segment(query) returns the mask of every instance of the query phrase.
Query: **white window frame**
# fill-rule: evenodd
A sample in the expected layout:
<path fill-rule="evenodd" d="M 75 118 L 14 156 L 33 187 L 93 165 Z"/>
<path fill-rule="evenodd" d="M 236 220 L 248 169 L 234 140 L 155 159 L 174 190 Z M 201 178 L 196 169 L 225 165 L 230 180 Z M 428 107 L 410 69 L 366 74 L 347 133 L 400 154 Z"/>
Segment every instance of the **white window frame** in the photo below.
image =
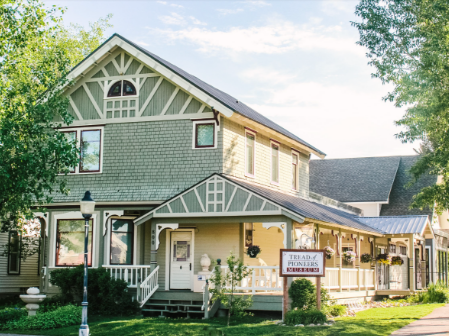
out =
<path fill-rule="evenodd" d="M 65 128 L 58 129 L 61 133 L 72 132 L 76 132 L 76 148 L 80 151 L 81 141 L 81 132 L 84 131 L 96 130 L 100 130 L 100 167 L 99 171 L 91 172 L 88 171 L 84 172 L 80 172 L 80 161 L 75 167 L 75 172 L 69 172 L 68 175 L 78 175 L 97 174 L 101 174 L 103 166 L 104 138 L 104 126 L 91 126 L 87 127 Z M 64 174 L 59 174 L 62 175 Z"/>
<path fill-rule="evenodd" d="M 280 185 L 280 157 L 281 145 L 279 142 L 272 140 L 270 140 L 270 178 L 271 184 L 278 186 Z M 275 145 L 278 149 L 277 163 L 278 173 L 278 181 L 273 181 L 273 168 L 272 170 L 273 164 L 273 150 L 272 146 Z"/>
<path fill-rule="evenodd" d="M 292 190 L 297 191 L 299 190 L 299 153 L 296 151 L 292 150 L 291 153 L 291 157 L 296 156 L 296 160 L 295 175 L 295 185 L 293 189 L 292 187 Z M 290 164 L 293 165 L 293 162 Z M 293 180 L 293 175 L 292 178 Z M 293 182 L 292 185 L 293 187 Z"/>
<path fill-rule="evenodd" d="M 245 129 L 245 152 L 244 150 L 245 155 L 244 164 L 245 162 L 244 168 L 245 176 L 248 177 L 255 178 L 256 176 L 256 151 L 257 137 L 257 133 L 253 131 L 246 128 Z M 254 153 L 253 158 L 253 174 L 247 172 L 247 159 L 248 155 L 247 150 L 248 149 L 247 142 L 247 134 L 250 134 L 254 136 L 254 140 L 253 153 Z"/>
<path fill-rule="evenodd" d="M 192 124 L 193 128 L 192 129 L 192 149 L 197 150 L 204 150 L 217 149 L 218 137 L 218 128 L 219 128 L 216 124 L 216 120 L 214 119 L 205 119 L 203 120 L 194 120 Z M 210 147 L 196 147 L 196 126 L 202 124 L 214 124 L 214 145 Z"/>
<path fill-rule="evenodd" d="M 124 78 L 116 80 L 112 80 L 108 85 L 106 85 L 104 92 L 104 99 L 107 100 L 111 100 L 125 98 L 138 98 L 139 96 L 140 88 L 139 81 L 135 82 L 131 77 L 133 76 L 129 75 L 129 79 L 128 76 L 124 76 Z M 136 90 L 136 95 L 131 95 L 123 96 L 123 82 L 122 85 L 122 96 L 108 97 L 108 93 L 111 87 L 115 84 L 120 81 L 122 82 L 125 81 L 125 80 L 131 82 L 134 86 Z"/>
<path fill-rule="evenodd" d="M 132 221 L 137 217 L 131 216 L 123 216 L 111 215 L 107 220 L 107 231 L 106 238 L 107 244 L 104 244 L 107 246 L 106 253 L 106 258 L 105 265 L 110 266 L 124 266 L 122 267 L 128 266 L 137 265 L 137 252 L 136 254 L 137 248 L 137 234 L 138 226 L 134 224 L 133 229 L 134 229 L 133 236 L 133 241 L 132 260 L 132 264 L 128 265 L 128 264 L 110 264 L 111 256 L 111 252 L 112 224 L 112 220 L 128 220 Z"/>

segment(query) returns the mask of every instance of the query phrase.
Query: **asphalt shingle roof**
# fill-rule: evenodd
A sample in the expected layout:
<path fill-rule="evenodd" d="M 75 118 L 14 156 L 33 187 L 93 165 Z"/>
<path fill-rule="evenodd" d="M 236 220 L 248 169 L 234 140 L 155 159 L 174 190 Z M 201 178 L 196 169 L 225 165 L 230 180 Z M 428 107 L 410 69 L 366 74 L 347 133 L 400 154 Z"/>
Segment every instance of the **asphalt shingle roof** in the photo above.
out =
<path fill-rule="evenodd" d="M 242 187 L 270 200 L 287 209 L 304 217 L 331 223 L 339 224 L 350 228 L 379 233 L 383 233 L 383 231 L 367 225 L 359 221 L 360 217 L 351 214 L 344 211 L 340 210 L 295 196 L 287 194 L 277 191 L 258 185 L 251 184 L 229 176 L 221 175 L 222 176 L 229 179 Z"/>
<path fill-rule="evenodd" d="M 420 157 L 416 155 L 417 156 L 400 156 L 400 162 L 394 183 L 390 195 L 389 203 L 382 205 L 380 215 L 383 216 L 419 215 L 426 215 L 432 218 L 433 213 L 433 209 L 429 208 L 424 208 L 423 210 L 417 209 L 410 209 L 410 205 L 412 204 L 413 196 L 420 192 L 421 189 L 427 186 L 435 185 L 437 181 L 437 176 L 428 174 L 421 176 L 413 185 L 408 188 L 405 187 L 410 181 L 412 176 L 408 173 L 410 169 Z"/>
<path fill-rule="evenodd" d="M 106 44 L 109 40 L 116 36 L 128 43 L 155 60 L 168 68 L 195 86 L 199 89 L 213 97 L 229 108 L 238 113 L 267 127 L 282 134 L 287 137 L 304 145 L 323 155 L 326 154 L 282 127 L 233 97 L 226 93 L 208 84 L 162 58 L 152 53 L 138 45 L 118 34 L 114 34 L 101 45 Z M 80 65 L 78 64 L 75 68 Z"/>
<path fill-rule="evenodd" d="M 360 217 L 359 220 L 369 226 L 383 231 L 389 234 L 407 234 L 414 233 L 421 234 L 425 227 L 428 220 L 428 216 L 423 215 L 421 216 L 396 216 L 392 217 L 388 216 L 380 217 Z"/>
<path fill-rule="evenodd" d="M 400 162 L 400 157 L 367 157 L 365 158 L 331 159 L 329 160 L 311 160 L 309 168 L 309 187 L 311 191 L 342 202 L 384 202 L 388 201 L 393 184 Z"/>

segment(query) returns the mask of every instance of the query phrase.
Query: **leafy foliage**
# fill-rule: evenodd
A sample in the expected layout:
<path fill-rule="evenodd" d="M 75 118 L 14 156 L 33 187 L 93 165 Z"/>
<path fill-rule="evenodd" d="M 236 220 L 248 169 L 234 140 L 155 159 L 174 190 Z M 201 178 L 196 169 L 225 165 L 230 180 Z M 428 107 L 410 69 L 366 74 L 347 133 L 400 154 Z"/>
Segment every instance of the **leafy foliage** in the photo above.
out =
<path fill-rule="evenodd" d="M 41 0 L 0 0 L 0 22 L 0 103 L 0 218 L 3 222 L 2 231 L 6 232 L 12 229 L 22 230 L 20 218 L 32 218 L 30 207 L 51 202 L 51 193 L 56 192 L 68 193 L 65 178 L 58 178 L 59 173 L 68 173 L 70 167 L 78 163 L 78 155 L 75 143 L 67 140 L 65 135 L 56 129 L 63 124 L 69 125 L 74 120 L 68 110 L 69 100 L 61 95 L 65 85 L 70 84 L 65 77 L 71 68 L 103 41 L 103 32 L 108 26 L 109 17 L 91 25 L 91 30 L 87 31 L 73 25 L 67 29 L 61 25 L 63 9 L 55 7 L 47 8 Z"/>
<path fill-rule="evenodd" d="M 215 271 L 211 279 L 213 286 L 211 290 L 212 295 L 212 302 L 219 300 L 228 310 L 228 327 L 230 322 L 231 316 L 242 316 L 246 313 L 244 311 L 252 305 L 252 296 L 235 295 L 236 288 L 241 281 L 250 274 L 247 268 L 240 259 L 236 258 L 234 254 L 231 252 L 227 259 L 228 271 L 222 274 L 220 265 L 215 266 Z"/>
<path fill-rule="evenodd" d="M 19 308 L 15 307 L 17 308 L 7 308 L 0 310 L 0 325 L 2 325 L 10 321 L 14 321 L 18 320 L 22 317 L 28 315 L 26 308 Z"/>
<path fill-rule="evenodd" d="M 128 292 L 127 283 L 123 280 L 111 278 L 109 273 L 105 268 L 88 269 L 88 291 L 89 313 L 107 315 L 130 315 L 136 313 L 138 310 L 137 302 L 132 300 L 131 296 Z M 61 300 L 63 303 L 72 302 L 80 303 L 83 291 L 83 285 L 84 265 L 82 264 L 76 267 L 59 269 L 52 271 L 50 280 L 51 284 L 59 287 L 61 292 Z"/>
<path fill-rule="evenodd" d="M 290 287 L 288 292 L 290 297 L 292 301 L 292 307 L 300 309 L 314 309 L 317 307 L 316 294 L 316 288 L 314 284 L 310 280 L 303 278 L 293 281 Z M 328 294 L 326 289 L 321 288 L 321 301 L 323 306 L 328 304 L 330 300 L 330 296 Z"/>
<path fill-rule="evenodd" d="M 345 315 L 347 312 L 347 306 L 341 305 L 332 305 L 324 308 L 324 310 L 326 314 L 334 317 L 341 316 Z"/>
<path fill-rule="evenodd" d="M 81 319 L 81 314 L 82 308 L 72 305 L 67 305 L 50 312 L 40 313 L 39 312 L 34 316 L 25 316 L 17 320 L 10 321 L 3 325 L 2 330 L 13 330 L 17 329 L 26 330 L 42 330 L 58 328 L 79 324 Z"/>
<path fill-rule="evenodd" d="M 374 258 L 373 257 L 372 255 L 368 253 L 365 253 L 361 255 L 361 262 L 364 263 L 368 263 L 372 262 Z"/>
<path fill-rule="evenodd" d="M 428 289 L 427 287 L 427 292 L 424 292 L 421 297 L 421 302 L 425 304 L 432 303 L 449 303 L 449 288 L 445 284 L 441 282 L 438 282 L 434 284 L 433 283 L 429 284 Z"/>
<path fill-rule="evenodd" d="M 372 76 L 379 79 L 384 83 L 394 84 L 394 89 L 383 99 L 395 102 L 396 107 L 407 107 L 406 112 L 396 124 L 406 129 L 398 133 L 397 137 L 404 142 L 422 141 L 418 153 L 422 154 L 410 171 L 414 181 L 422 175 L 430 173 L 443 176 L 442 183 L 426 187 L 414 197 L 413 207 L 423 208 L 428 206 L 432 208 L 436 202 L 438 213 L 449 207 L 449 94 L 449 42 L 447 29 L 449 22 L 449 2 L 445 0 L 361 0 L 356 9 L 356 14 L 362 21 L 352 23 L 360 33 L 360 44 L 368 49 L 367 56 L 375 70 Z"/>
<path fill-rule="evenodd" d="M 286 324 L 291 325 L 304 324 L 302 325 L 315 324 L 321 324 L 327 321 L 326 315 L 322 312 L 316 309 L 305 310 L 299 309 L 295 309 L 297 310 L 292 310 L 287 312 L 284 320 Z"/>

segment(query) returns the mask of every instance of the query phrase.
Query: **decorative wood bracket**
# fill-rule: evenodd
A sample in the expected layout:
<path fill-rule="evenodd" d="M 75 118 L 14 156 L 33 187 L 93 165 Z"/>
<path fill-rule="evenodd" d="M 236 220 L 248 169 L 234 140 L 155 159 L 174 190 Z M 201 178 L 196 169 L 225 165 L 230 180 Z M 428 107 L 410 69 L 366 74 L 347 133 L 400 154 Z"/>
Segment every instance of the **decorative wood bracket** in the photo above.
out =
<path fill-rule="evenodd" d="M 330 234 L 336 238 L 337 248 L 337 256 L 341 255 L 340 254 L 339 251 L 340 237 L 340 233 L 333 230 L 330 232 L 332 233 Z"/>
<path fill-rule="evenodd" d="M 42 212 L 37 212 L 33 213 L 36 218 L 41 218 L 45 220 L 45 236 L 48 237 L 48 233 L 49 219 L 49 212 L 44 213 Z"/>
<path fill-rule="evenodd" d="M 285 222 L 269 222 L 267 223 L 262 223 L 262 227 L 268 229 L 272 227 L 277 227 L 283 231 L 284 236 L 283 245 L 284 243 L 284 248 L 287 248 L 287 241 L 286 230 L 286 226 L 287 226 Z"/>
<path fill-rule="evenodd" d="M 355 249 L 356 257 L 358 257 L 358 246 L 357 237 L 358 239 L 357 235 L 351 234 L 351 239 L 354 240 L 355 245 Z"/>
<path fill-rule="evenodd" d="M 124 210 L 104 210 L 103 213 L 103 236 L 105 236 L 107 231 L 107 223 L 110 217 L 114 215 L 117 216 L 123 216 L 124 212 Z"/>
<path fill-rule="evenodd" d="M 160 242 L 159 240 L 159 236 L 161 232 L 165 229 L 169 228 L 170 229 L 175 230 L 179 228 L 179 224 L 175 223 L 170 223 L 172 224 L 157 224 L 156 227 L 156 232 L 153 231 L 152 234 L 153 237 L 152 242 L 153 243 L 155 247 L 154 250 L 158 250 Z"/>
<path fill-rule="evenodd" d="M 220 112 L 215 110 L 213 107 L 211 108 L 214 115 L 214 118 L 216 122 L 217 126 L 221 125 L 219 124 L 219 120 L 218 117 Z"/>

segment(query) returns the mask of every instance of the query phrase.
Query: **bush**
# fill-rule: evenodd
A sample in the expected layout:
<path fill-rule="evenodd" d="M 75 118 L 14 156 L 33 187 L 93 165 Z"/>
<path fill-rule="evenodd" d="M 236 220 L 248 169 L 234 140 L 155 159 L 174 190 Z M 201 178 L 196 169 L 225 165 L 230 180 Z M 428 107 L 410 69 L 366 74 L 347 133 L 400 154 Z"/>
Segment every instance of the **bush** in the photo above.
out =
<path fill-rule="evenodd" d="M 82 307 L 79 307 L 71 305 L 66 305 L 68 306 L 61 307 L 51 312 L 41 313 L 38 312 L 36 316 L 25 316 L 16 321 L 9 321 L 1 328 L 4 330 L 42 330 L 65 327 L 73 325 L 80 324 Z"/>
<path fill-rule="evenodd" d="M 427 292 L 422 293 L 422 303 L 426 304 L 429 303 L 448 303 L 449 301 L 449 289 L 446 285 L 441 282 L 437 282 L 436 284 L 431 283 L 428 287 Z"/>
<path fill-rule="evenodd" d="M 111 278 L 109 273 L 105 268 L 88 269 L 88 295 L 89 309 L 89 314 L 115 315 L 130 315 L 136 313 L 139 307 L 136 301 L 133 301 L 131 296 L 128 292 L 127 283 L 123 280 Z M 52 271 L 50 280 L 51 284 L 59 287 L 61 291 L 60 298 L 63 304 L 68 302 L 79 303 L 82 301 L 84 266 L 80 265 L 76 267 L 59 269 Z"/>
<path fill-rule="evenodd" d="M 297 310 L 292 310 L 287 313 L 284 320 L 286 324 L 290 325 L 305 324 L 303 325 L 314 324 L 321 324 L 326 322 L 326 315 L 322 312 L 316 309 L 305 310 L 299 309 L 295 309 Z"/>
<path fill-rule="evenodd" d="M 302 278 L 293 281 L 289 289 L 289 295 L 292 301 L 292 307 L 302 309 L 309 309 L 316 308 L 317 304 L 316 299 L 316 288 L 314 284 L 308 279 Z M 323 307 L 327 305 L 330 300 L 330 296 L 328 294 L 326 289 L 321 288 L 321 301 Z"/>
<path fill-rule="evenodd" d="M 64 301 L 60 295 L 56 295 L 54 296 L 45 298 L 40 304 L 39 306 L 39 310 L 37 310 L 41 313 L 53 311 L 59 308 L 64 305 Z"/>
<path fill-rule="evenodd" d="M 0 325 L 2 325 L 8 322 L 9 321 L 14 321 L 19 319 L 22 317 L 27 315 L 27 310 L 24 308 L 6 308 L 2 310 L 0 310 Z"/>
<path fill-rule="evenodd" d="M 332 316 L 336 317 L 337 316 L 342 316 L 346 314 L 347 312 L 347 307 L 343 305 L 331 305 L 333 306 L 329 306 L 324 309 L 326 314 Z"/>

